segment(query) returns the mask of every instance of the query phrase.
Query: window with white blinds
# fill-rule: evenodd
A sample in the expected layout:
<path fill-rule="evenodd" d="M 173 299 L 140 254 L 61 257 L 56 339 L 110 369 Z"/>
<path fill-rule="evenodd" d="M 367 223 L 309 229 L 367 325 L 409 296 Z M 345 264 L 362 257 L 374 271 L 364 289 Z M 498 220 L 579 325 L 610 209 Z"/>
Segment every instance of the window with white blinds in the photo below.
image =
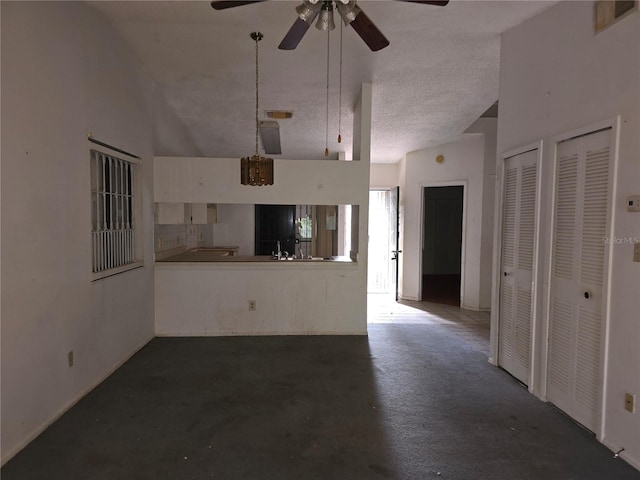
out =
<path fill-rule="evenodd" d="M 135 237 L 136 225 L 135 205 L 136 199 L 136 184 L 135 179 L 137 164 L 98 150 L 91 149 L 91 156 L 92 228 L 92 270 L 94 274 L 104 273 L 106 275 L 119 272 L 124 267 L 138 263 L 136 256 L 136 241 Z"/>

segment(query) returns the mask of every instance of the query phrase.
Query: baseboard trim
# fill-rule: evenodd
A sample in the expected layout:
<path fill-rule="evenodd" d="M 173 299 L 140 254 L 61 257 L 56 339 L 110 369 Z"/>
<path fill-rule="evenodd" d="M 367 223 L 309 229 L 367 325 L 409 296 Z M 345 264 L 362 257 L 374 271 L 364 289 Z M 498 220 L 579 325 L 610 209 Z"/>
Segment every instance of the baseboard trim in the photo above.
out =
<path fill-rule="evenodd" d="M 365 330 L 346 331 L 337 331 L 315 332 L 304 331 L 296 332 L 269 331 L 231 332 L 156 332 L 156 336 L 160 338 L 169 338 L 173 337 L 177 338 L 186 337 L 212 337 L 257 336 L 337 336 L 341 335 L 348 336 L 367 336 L 369 331 Z"/>
<path fill-rule="evenodd" d="M 400 300 L 415 301 L 422 301 L 417 297 L 409 296 L 399 295 L 398 299 Z"/>
<path fill-rule="evenodd" d="M 49 420 L 37 427 L 18 444 L 3 456 L 0 463 L 0 466 L 3 466 L 17 454 L 40 435 L 50 426 L 54 423 L 83 398 L 103 382 L 119 368 L 132 358 L 139 351 L 155 337 L 151 336 L 150 338 L 144 341 L 134 349 L 134 351 L 123 360 L 117 363 L 87 389 L 82 393 L 67 403 Z"/>
<path fill-rule="evenodd" d="M 619 458 L 630 464 L 631 466 L 640 471 L 640 459 L 636 458 L 628 453 L 625 449 L 619 454 Z M 618 451 L 622 448 L 624 448 L 619 445 L 615 445 L 611 443 L 605 438 L 601 439 L 601 443 L 611 450 L 614 453 Z"/>
<path fill-rule="evenodd" d="M 476 311 L 483 312 L 490 312 L 492 308 L 488 307 L 482 307 L 470 306 L 462 304 L 460 306 L 461 309 Z"/>

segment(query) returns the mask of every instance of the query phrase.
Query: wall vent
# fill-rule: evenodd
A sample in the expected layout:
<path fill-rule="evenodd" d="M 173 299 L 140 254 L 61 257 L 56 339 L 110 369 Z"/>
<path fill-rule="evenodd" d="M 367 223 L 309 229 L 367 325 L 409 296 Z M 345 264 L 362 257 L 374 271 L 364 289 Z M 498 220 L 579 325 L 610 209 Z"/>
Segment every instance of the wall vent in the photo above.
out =
<path fill-rule="evenodd" d="M 620 19 L 630 14 L 638 9 L 638 0 L 600 0 L 595 2 L 594 11 L 594 29 L 596 33 L 601 31 L 618 21 Z"/>

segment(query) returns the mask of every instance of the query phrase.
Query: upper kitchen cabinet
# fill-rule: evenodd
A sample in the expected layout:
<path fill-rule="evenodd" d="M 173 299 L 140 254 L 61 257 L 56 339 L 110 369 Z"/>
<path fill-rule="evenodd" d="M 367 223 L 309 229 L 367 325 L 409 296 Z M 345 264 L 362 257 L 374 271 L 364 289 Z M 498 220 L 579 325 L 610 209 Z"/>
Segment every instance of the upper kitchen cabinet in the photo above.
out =
<path fill-rule="evenodd" d="M 199 203 L 194 203 L 190 204 L 185 204 L 190 207 L 190 223 L 195 224 L 210 224 L 217 223 L 217 207 L 215 204 Z"/>
<path fill-rule="evenodd" d="M 167 224 L 173 225 L 192 224 L 209 224 L 217 222 L 217 209 L 215 204 L 196 203 L 161 202 L 155 204 L 156 224 L 164 225 Z"/>

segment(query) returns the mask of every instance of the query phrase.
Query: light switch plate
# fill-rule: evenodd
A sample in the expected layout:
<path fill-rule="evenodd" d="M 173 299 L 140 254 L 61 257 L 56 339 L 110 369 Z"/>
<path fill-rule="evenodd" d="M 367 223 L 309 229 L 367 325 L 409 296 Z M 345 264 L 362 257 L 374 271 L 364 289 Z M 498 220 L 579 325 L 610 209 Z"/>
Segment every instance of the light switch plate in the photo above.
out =
<path fill-rule="evenodd" d="M 627 211 L 630 212 L 640 212 L 640 195 L 633 195 L 635 196 L 631 196 L 627 197 Z"/>

